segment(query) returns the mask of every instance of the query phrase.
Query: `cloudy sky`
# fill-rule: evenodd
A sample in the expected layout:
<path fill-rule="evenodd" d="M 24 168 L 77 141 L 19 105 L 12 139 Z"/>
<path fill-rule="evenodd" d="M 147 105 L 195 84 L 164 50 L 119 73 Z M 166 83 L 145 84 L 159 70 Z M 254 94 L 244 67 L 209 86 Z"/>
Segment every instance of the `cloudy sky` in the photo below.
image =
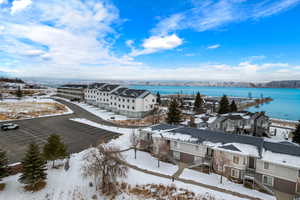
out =
<path fill-rule="evenodd" d="M 24 77 L 69 78 L 86 79 L 163 80 L 214 80 L 237 81 L 259 81 L 300 79 L 300 0 L 150 0 L 144 1 L 138 0 L 0 0 L 0 75 Z"/>

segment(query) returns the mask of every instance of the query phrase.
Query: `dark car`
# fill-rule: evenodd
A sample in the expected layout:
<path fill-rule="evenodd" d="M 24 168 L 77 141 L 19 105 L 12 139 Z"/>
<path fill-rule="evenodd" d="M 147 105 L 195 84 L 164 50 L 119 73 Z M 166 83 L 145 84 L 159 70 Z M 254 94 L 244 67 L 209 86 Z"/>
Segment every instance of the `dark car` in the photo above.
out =
<path fill-rule="evenodd" d="M 1 126 L 1 130 L 5 131 L 10 130 L 15 130 L 19 128 L 19 125 L 11 123 L 6 123 L 8 124 L 2 124 Z"/>

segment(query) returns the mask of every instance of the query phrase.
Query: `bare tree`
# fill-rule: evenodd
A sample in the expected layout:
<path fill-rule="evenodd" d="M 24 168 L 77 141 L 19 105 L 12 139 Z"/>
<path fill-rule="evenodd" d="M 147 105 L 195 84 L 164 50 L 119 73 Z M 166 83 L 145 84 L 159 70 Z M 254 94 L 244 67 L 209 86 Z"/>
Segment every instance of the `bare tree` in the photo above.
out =
<path fill-rule="evenodd" d="M 160 167 L 160 160 L 163 160 L 164 161 L 168 159 L 169 150 L 169 146 L 166 141 L 165 141 L 162 137 L 158 144 L 158 155 L 157 153 L 158 161 L 158 167 Z"/>
<path fill-rule="evenodd" d="M 217 151 L 215 153 L 215 164 L 217 165 L 218 169 L 218 171 L 221 171 L 221 175 L 220 182 L 222 185 L 223 179 L 224 174 L 225 166 L 229 164 L 230 161 L 229 160 L 224 153 L 225 152 Z"/>
<path fill-rule="evenodd" d="M 132 146 L 134 149 L 135 156 L 134 156 L 136 160 L 137 148 L 139 144 L 139 141 L 137 137 L 137 135 L 134 129 L 133 129 L 131 134 L 130 137 L 130 142 Z"/>
<path fill-rule="evenodd" d="M 123 164 L 123 158 L 119 151 L 118 147 L 100 145 L 96 148 L 91 149 L 83 158 L 86 164 L 82 167 L 84 177 L 93 177 L 96 189 L 96 192 L 99 188 L 103 194 L 113 194 L 117 192 L 117 178 L 123 178 L 127 177 L 128 167 Z"/>

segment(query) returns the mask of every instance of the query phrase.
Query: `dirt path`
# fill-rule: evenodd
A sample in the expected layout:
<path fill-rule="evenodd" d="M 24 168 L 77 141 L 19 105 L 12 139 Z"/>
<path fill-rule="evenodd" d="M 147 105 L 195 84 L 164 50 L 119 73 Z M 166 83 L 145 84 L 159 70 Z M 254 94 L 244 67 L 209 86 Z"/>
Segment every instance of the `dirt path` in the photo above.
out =
<path fill-rule="evenodd" d="M 187 184 L 191 184 L 202 187 L 212 190 L 228 194 L 242 198 L 253 200 L 263 200 L 263 199 L 255 197 L 250 196 L 245 194 L 243 194 L 236 192 L 228 190 L 214 186 L 205 184 L 191 180 L 181 178 L 177 177 L 174 177 L 175 174 L 177 175 L 178 174 L 180 175 L 181 173 L 180 166 L 173 176 L 163 174 L 156 172 L 143 169 L 131 164 L 127 163 L 126 161 L 120 160 L 119 161 L 119 162 L 135 170 L 152 175 L 164 178 L 171 179 L 172 181 L 173 177 L 175 179 L 173 180 L 180 181 Z M 184 169 L 183 167 L 182 170 Z"/>

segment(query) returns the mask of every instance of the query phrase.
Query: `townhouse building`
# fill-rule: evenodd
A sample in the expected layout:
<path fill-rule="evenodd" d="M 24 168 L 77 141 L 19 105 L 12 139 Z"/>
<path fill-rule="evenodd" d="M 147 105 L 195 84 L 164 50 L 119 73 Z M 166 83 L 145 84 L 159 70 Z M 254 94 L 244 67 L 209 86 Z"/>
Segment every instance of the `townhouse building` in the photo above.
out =
<path fill-rule="evenodd" d="M 237 113 L 230 113 L 217 116 L 216 119 L 211 123 L 207 125 L 210 130 L 226 132 L 227 133 L 233 133 L 250 135 L 257 136 L 262 137 L 260 136 L 265 136 L 269 134 L 270 125 L 270 121 L 268 116 L 266 116 L 264 112 L 258 112 L 254 113 L 246 112 L 241 112 Z"/>
<path fill-rule="evenodd" d="M 85 93 L 85 101 L 90 104 L 97 106 L 100 108 L 119 114 L 134 118 L 138 118 L 143 117 L 150 113 L 154 108 L 156 104 L 156 96 L 150 92 L 146 90 L 129 89 L 129 88 L 120 85 L 112 84 L 101 83 L 97 83 L 89 86 Z"/>
<path fill-rule="evenodd" d="M 67 85 L 62 85 L 62 86 L 57 88 L 57 96 L 64 98 L 66 98 L 72 100 L 82 101 L 84 100 L 84 96 L 85 90 L 87 87 L 87 85 L 71 84 L 65 84 Z"/>
<path fill-rule="evenodd" d="M 221 173 L 229 178 L 238 182 L 254 184 L 268 192 L 278 191 L 292 195 L 300 195 L 300 147 L 294 143 L 286 142 L 273 142 L 267 141 L 263 138 L 245 135 L 231 134 L 208 130 L 162 124 L 149 127 L 140 130 L 138 137 L 139 143 L 139 148 L 151 151 L 154 155 L 162 155 L 162 145 L 164 151 L 168 151 L 168 156 L 172 159 L 189 164 L 191 168 L 208 169 L 205 171 L 212 171 L 216 173 Z"/>

